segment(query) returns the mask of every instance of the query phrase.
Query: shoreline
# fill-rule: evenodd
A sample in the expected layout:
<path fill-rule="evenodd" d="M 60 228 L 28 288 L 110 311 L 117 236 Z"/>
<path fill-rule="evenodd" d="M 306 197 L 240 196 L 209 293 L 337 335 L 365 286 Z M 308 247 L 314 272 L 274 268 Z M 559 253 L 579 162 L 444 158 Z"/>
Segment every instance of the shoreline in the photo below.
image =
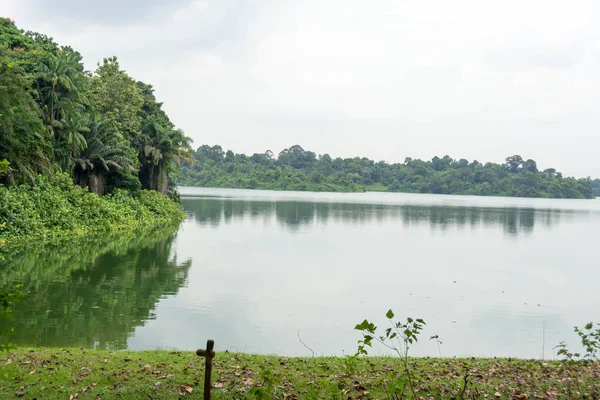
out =
<path fill-rule="evenodd" d="M 204 378 L 204 358 L 198 357 L 195 352 L 159 350 L 153 351 L 120 351 L 61 348 L 22 347 L 0 354 L 0 398 L 13 397 L 55 399 L 76 398 L 81 399 L 140 398 L 178 399 L 183 397 L 201 398 Z M 346 399 L 390 398 L 393 385 L 402 385 L 406 377 L 403 361 L 398 358 L 376 357 L 282 357 L 275 355 L 256 355 L 216 351 L 212 379 L 212 399 L 264 398 L 299 399 L 329 398 Z M 462 359 L 432 358 L 409 358 L 408 363 L 417 397 L 425 399 L 454 398 L 552 399 L 567 398 L 597 398 L 600 394 L 600 363 L 569 363 L 561 361 L 474 358 Z M 405 398 L 413 398 L 407 386 L 403 389 Z"/>

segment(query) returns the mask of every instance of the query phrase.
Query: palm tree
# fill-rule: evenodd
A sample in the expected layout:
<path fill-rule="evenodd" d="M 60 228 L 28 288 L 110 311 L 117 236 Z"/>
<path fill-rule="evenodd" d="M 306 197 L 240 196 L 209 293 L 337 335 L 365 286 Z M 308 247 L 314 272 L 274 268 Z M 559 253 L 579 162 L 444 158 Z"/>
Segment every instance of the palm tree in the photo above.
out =
<path fill-rule="evenodd" d="M 85 83 L 85 78 L 80 69 L 78 56 L 74 53 L 69 53 L 56 56 L 50 55 L 39 65 L 39 70 L 36 77 L 39 98 L 45 121 L 50 127 L 53 121 L 62 119 L 67 117 L 68 112 L 78 103 L 83 103 L 82 89 Z"/>
<path fill-rule="evenodd" d="M 173 163 L 179 163 L 182 159 L 193 163 L 193 153 L 190 145 L 191 141 L 180 129 L 176 129 L 170 126 L 166 127 L 160 124 L 153 119 L 147 120 L 142 129 L 142 133 L 140 140 L 139 156 L 141 164 L 140 175 L 140 180 L 144 188 L 157 191 L 163 194 L 167 194 L 168 184 L 168 173 Z"/>
<path fill-rule="evenodd" d="M 122 139 L 112 126 L 108 123 L 103 121 L 94 121 L 89 124 L 89 128 L 82 135 L 87 144 L 86 148 L 79 152 L 77 157 L 74 160 L 74 175 L 76 183 L 83 187 L 88 187 L 90 191 L 102 195 L 104 192 L 106 180 L 106 176 L 111 170 L 121 171 L 128 169 L 133 173 L 136 169 L 134 165 L 135 161 L 135 153 L 131 154 L 132 149 L 126 141 Z"/>
<path fill-rule="evenodd" d="M 86 99 L 83 94 L 86 83 L 85 75 L 83 74 L 79 55 L 75 53 L 67 53 L 56 56 L 50 54 L 39 64 L 36 79 L 36 88 L 43 121 L 47 132 L 54 144 L 54 156 L 63 170 L 69 170 L 72 166 L 72 158 L 79 151 L 85 149 L 86 145 L 83 133 L 87 128 L 87 122 L 84 115 Z"/>

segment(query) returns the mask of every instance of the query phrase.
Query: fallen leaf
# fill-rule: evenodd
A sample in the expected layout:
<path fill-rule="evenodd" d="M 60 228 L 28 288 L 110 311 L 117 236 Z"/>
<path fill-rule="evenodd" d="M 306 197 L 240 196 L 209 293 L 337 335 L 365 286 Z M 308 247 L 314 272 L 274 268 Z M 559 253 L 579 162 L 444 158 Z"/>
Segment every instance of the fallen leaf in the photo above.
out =
<path fill-rule="evenodd" d="M 250 386 L 254 383 L 252 379 L 247 377 L 245 377 L 244 379 L 243 377 L 242 383 L 245 385 Z"/>
<path fill-rule="evenodd" d="M 192 393 L 193 389 L 191 386 L 187 385 L 180 385 L 178 389 L 179 389 L 178 391 L 180 396 L 183 396 L 187 393 Z"/>

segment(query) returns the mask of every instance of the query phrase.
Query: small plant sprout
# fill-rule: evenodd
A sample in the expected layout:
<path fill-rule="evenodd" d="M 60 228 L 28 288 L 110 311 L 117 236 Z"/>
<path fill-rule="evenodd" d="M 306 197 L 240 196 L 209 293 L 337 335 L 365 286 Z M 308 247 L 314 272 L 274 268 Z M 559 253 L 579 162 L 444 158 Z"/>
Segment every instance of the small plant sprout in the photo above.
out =
<path fill-rule="evenodd" d="M 405 322 L 400 321 L 396 322 L 393 321 L 395 315 L 391 309 L 385 314 L 391 326 L 386 328 L 384 335 L 377 335 L 377 326 L 365 319 L 363 322 L 355 326 L 355 329 L 362 332 L 363 338 L 358 341 L 358 346 L 356 355 L 368 355 L 367 347 L 372 347 L 373 340 L 395 352 L 402 358 L 408 384 L 413 395 L 416 396 L 408 361 L 408 357 L 409 351 L 413 344 L 418 342 L 418 338 L 422 330 L 426 324 L 424 320 L 420 318 L 414 319 L 410 317 L 406 318 Z M 435 335 L 430 338 L 435 339 L 440 345 L 439 336 Z"/>

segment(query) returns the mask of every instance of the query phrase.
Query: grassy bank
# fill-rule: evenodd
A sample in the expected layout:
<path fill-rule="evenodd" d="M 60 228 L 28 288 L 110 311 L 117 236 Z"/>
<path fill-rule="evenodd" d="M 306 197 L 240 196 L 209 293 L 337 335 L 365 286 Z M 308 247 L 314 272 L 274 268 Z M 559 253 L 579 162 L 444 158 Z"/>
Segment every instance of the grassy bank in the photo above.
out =
<path fill-rule="evenodd" d="M 202 398 L 204 366 L 204 360 L 191 352 L 148 351 L 144 352 L 119 352 L 73 349 L 22 348 L 8 353 L 0 354 L 0 398 L 76 399 L 110 399 L 115 398 L 152 399 Z M 213 376 L 213 399 L 318 399 L 390 398 L 388 386 L 402 375 L 403 367 L 398 358 L 330 358 L 326 357 L 304 358 L 289 358 L 274 356 L 261 356 L 221 352 L 215 357 Z M 600 365 L 594 364 L 497 359 L 409 359 L 418 398 L 430 399 L 451 398 L 462 398 L 547 399 L 599 398 L 600 394 Z M 404 395 L 410 399 L 408 388 Z"/>
<path fill-rule="evenodd" d="M 85 236 L 101 232 L 132 232 L 176 225 L 185 217 L 181 207 L 165 196 L 153 191 L 142 190 L 134 194 L 118 189 L 112 194 L 101 197 L 73 184 L 72 180 L 67 174 L 56 174 L 51 178 L 38 176 L 35 184 L 25 184 L 13 187 L 0 186 L 0 245 L 19 244 Z"/>

